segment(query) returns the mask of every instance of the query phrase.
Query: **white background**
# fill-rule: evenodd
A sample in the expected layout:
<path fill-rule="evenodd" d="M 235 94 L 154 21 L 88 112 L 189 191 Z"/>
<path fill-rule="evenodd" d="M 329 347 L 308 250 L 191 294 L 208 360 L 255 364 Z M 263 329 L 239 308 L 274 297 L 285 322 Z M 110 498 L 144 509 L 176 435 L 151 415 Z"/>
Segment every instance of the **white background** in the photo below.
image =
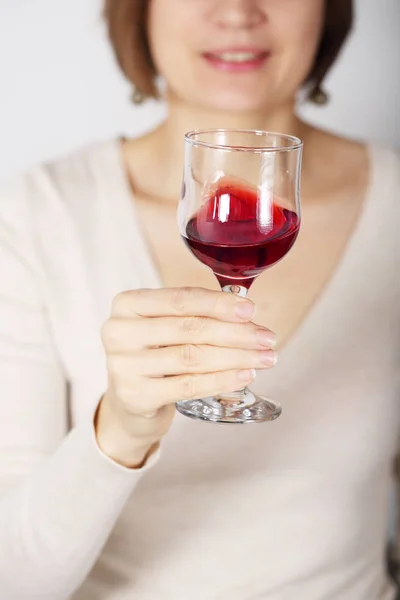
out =
<path fill-rule="evenodd" d="M 162 115 L 162 107 L 153 103 L 138 109 L 129 103 L 129 89 L 114 65 L 101 22 L 101 0 L 0 0 L 0 181 L 38 161 L 54 157 L 92 140 L 122 133 L 138 133 L 152 126 Z M 309 118 L 331 129 L 366 139 L 378 140 L 391 145 L 400 146 L 400 0 L 358 0 L 355 33 L 329 79 L 327 88 L 332 95 L 328 108 L 305 107 L 302 112 Z"/>

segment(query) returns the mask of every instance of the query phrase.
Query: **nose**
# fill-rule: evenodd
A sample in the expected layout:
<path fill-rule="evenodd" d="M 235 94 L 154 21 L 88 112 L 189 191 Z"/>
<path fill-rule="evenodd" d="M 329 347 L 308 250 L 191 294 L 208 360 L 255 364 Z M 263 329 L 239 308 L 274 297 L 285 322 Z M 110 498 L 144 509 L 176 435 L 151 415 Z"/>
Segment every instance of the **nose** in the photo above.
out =
<path fill-rule="evenodd" d="M 264 12 L 261 8 L 258 0 L 214 0 L 211 4 L 209 17 L 220 29 L 232 29 L 236 30 L 256 28 L 266 20 L 266 16 Z"/>

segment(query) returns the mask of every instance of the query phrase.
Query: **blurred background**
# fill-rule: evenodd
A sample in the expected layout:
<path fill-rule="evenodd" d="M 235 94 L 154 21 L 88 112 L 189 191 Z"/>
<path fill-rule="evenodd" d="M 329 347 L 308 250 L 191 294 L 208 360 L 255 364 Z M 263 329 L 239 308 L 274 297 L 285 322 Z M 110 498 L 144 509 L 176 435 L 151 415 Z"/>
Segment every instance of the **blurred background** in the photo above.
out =
<path fill-rule="evenodd" d="M 101 17 L 102 0 L 0 0 L 0 180 L 5 180 L 36 162 L 56 157 L 90 141 L 126 133 L 138 134 L 151 127 L 163 116 L 163 106 L 152 101 L 137 109 L 129 100 L 130 88 L 116 69 L 105 35 Z M 356 5 L 357 15 L 355 31 L 340 60 L 330 75 L 326 88 L 332 98 L 325 108 L 305 105 L 299 109 L 306 118 L 331 130 L 360 138 L 400 147 L 400 0 L 357 0 Z"/>

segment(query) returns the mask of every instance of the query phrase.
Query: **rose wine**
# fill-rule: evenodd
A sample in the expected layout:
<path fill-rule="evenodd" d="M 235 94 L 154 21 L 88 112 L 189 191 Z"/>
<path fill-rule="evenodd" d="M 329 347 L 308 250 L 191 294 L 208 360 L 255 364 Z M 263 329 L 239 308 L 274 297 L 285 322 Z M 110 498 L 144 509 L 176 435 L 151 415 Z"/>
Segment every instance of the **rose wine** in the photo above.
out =
<path fill-rule="evenodd" d="M 233 184 L 225 183 L 212 193 L 200 209 L 189 221 L 186 228 L 186 235 L 183 239 L 196 258 L 213 270 L 221 286 L 238 285 L 249 288 L 255 277 L 267 268 L 275 264 L 285 256 L 294 243 L 299 230 L 300 220 L 297 214 L 259 195 L 256 190 Z"/>

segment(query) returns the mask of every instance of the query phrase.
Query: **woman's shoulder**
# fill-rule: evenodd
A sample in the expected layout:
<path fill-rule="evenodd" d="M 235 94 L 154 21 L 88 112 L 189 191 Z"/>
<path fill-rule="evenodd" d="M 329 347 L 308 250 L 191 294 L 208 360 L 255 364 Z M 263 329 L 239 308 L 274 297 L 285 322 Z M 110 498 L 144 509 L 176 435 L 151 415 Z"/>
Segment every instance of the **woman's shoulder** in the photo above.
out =
<path fill-rule="evenodd" d="M 33 216 L 39 218 L 42 213 L 51 219 L 51 214 L 59 213 L 63 209 L 78 211 L 95 199 L 101 188 L 101 178 L 114 179 L 118 168 L 118 144 L 116 140 L 106 140 L 89 144 L 75 150 L 57 159 L 40 163 L 31 167 L 24 172 L 7 180 L 0 185 L 0 216 L 3 221 L 15 221 L 19 223 L 19 228 Z"/>
<path fill-rule="evenodd" d="M 377 178 L 379 177 L 381 186 L 387 188 L 395 189 L 400 194 L 400 149 L 375 142 L 371 142 L 367 146 L 370 158 L 371 168 L 375 170 Z"/>

